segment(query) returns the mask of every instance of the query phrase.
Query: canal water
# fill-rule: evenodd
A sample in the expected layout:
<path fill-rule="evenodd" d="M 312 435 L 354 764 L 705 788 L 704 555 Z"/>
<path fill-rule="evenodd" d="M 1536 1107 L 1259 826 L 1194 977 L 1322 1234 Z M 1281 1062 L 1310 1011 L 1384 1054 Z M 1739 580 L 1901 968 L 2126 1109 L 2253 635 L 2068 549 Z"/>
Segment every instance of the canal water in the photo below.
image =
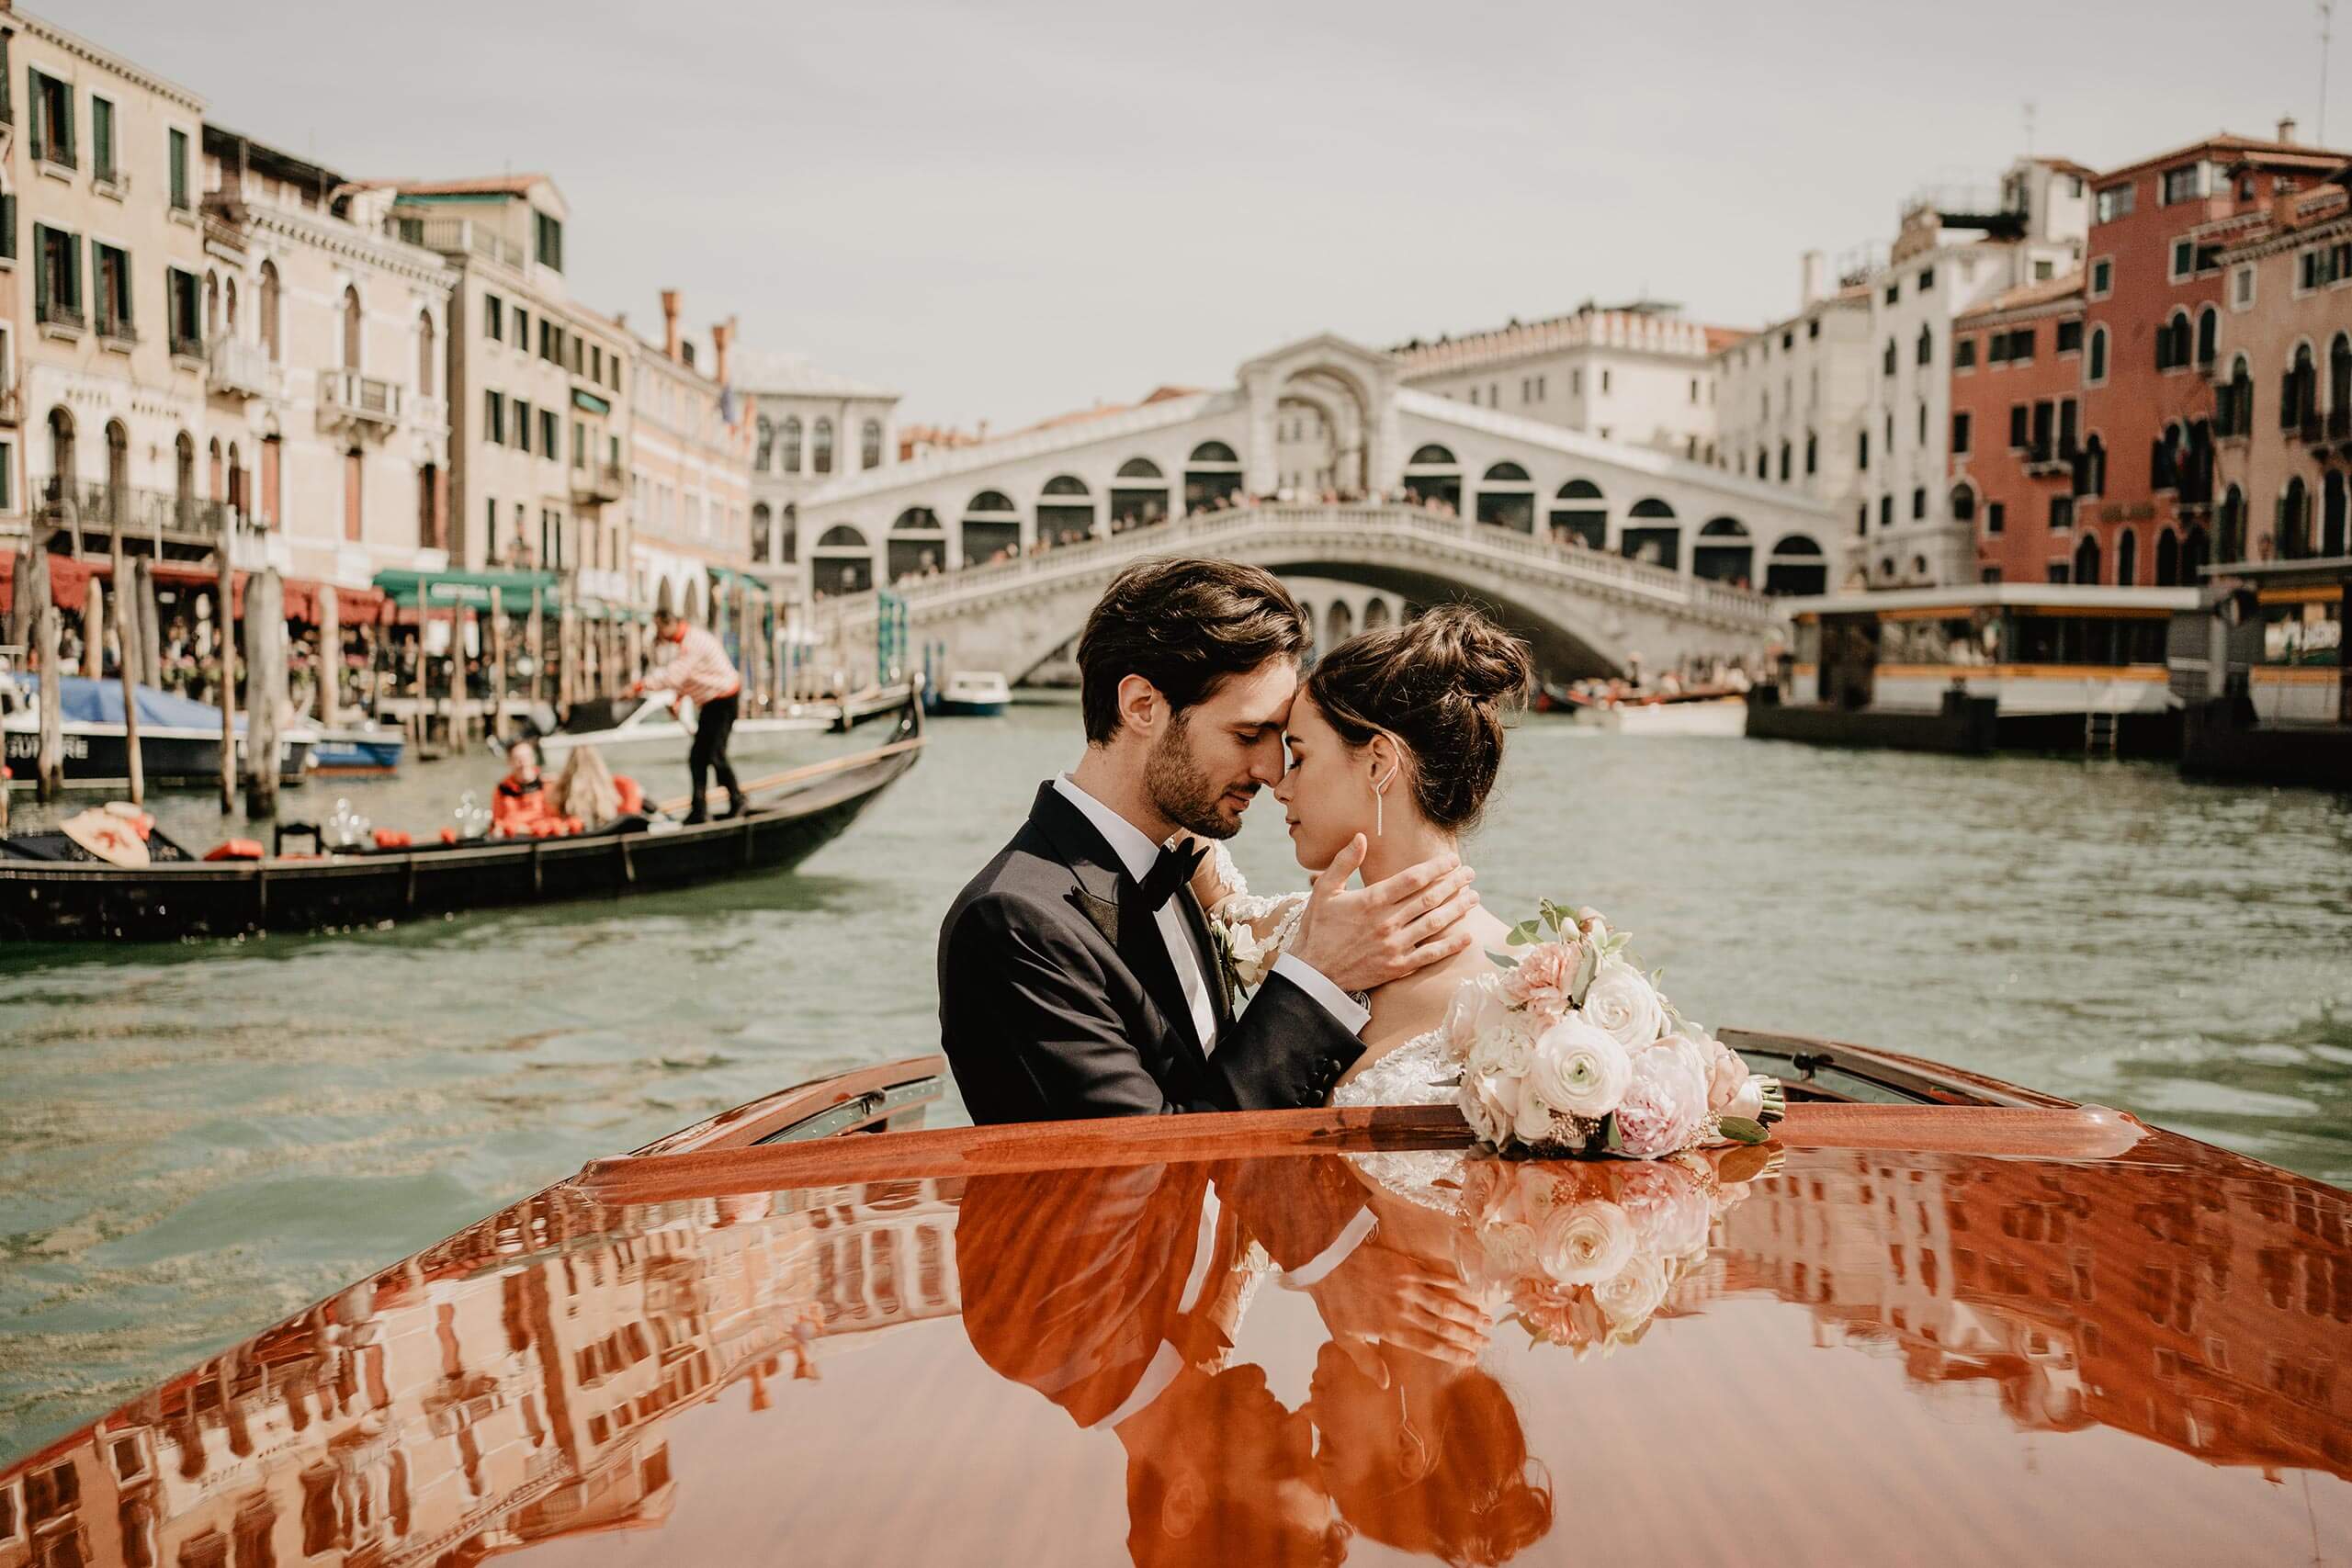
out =
<path fill-rule="evenodd" d="M 933 931 L 949 897 L 1016 826 L 1038 781 L 1076 756 L 1075 708 L 1048 703 L 934 727 L 932 754 L 863 820 L 799 872 L 684 895 L 476 916 L 332 938 L 14 951 L 0 954 L 0 1464 L 89 1418 L 187 1363 L 605 1154 L 816 1073 L 935 1047 Z M 2103 1103 L 2341 1184 L 2352 1184 L 2352 802 L 2315 794 L 2191 786 L 2159 766 L 1827 751 L 1759 741 L 1619 738 L 1536 717 L 1517 731 L 1487 827 L 1469 849 L 1489 906 L 1516 919 L 1544 896 L 1607 910 L 1690 1018 L 1887 1044 Z M 499 766 L 486 757 L 429 763 L 391 783 L 311 785 L 288 798 L 287 815 L 325 817 L 343 795 L 379 824 L 437 827 L 469 787 L 486 798 Z M 1235 849 L 1260 886 L 1296 885 L 1279 814 L 1261 800 Z M 182 841 L 207 846 L 228 832 L 210 800 L 182 795 L 158 813 Z M 798 737 L 747 757 L 747 777 L 845 742 Z M 629 764 L 659 795 L 683 784 L 682 766 Z"/>

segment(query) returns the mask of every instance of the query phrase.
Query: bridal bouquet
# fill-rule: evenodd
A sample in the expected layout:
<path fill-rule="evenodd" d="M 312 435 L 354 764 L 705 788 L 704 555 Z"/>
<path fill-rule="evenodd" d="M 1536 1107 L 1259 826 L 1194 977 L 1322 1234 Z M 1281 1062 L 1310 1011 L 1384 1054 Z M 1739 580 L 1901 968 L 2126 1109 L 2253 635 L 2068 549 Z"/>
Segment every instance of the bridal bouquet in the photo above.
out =
<path fill-rule="evenodd" d="M 1508 1153 L 1610 1156 L 1652 1160 L 1712 1143 L 1762 1144 L 1786 1107 L 1779 1082 L 1749 1072 L 1739 1055 L 1678 1014 L 1625 952 L 1626 940 L 1589 908 L 1570 912 L 1546 899 L 1538 917 L 1515 928 L 1509 938 L 1516 954 L 1494 954 L 1500 971 L 1463 986 L 1443 1024 L 1453 1056 L 1463 1064 L 1458 1104 L 1480 1140 Z"/>
<path fill-rule="evenodd" d="M 1778 1166 L 1778 1151 L 1736 1149 L 1715 1159 L 1693 1152 L 1639 1165 L 1473 1160 L 1464 1168 L 1459 1202 L 1477 1241 L 1478 1271 L 1534 1340 L 1570 1348 L 1580 1358 L 1637 1340 L 1679 1283 L 1706 1258 L 1715 1221 L 1747 1195 L 1748 1181 Z"/>

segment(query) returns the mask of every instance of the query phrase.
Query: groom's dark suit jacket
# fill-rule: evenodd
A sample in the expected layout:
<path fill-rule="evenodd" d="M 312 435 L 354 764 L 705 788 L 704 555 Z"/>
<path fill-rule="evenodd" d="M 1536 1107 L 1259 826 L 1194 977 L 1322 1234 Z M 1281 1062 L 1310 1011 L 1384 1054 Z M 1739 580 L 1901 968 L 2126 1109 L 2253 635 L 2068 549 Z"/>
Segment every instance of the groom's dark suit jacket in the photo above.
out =
<path fill-rule="evenodd" d="M 1026 824 L 956 898 L 942 927 L 939 959 L 943 1046 L 975 1123 L 1319 1105 L 1363 1047 L 1317 1000 L 1280 975 L 1269 975 L 1242 1018 L 1235 1020 L 1205 921 L 1189 888 L 1175 894 L 1216 1008 L 1216 1050 L 1204 1054 L 1159 928 L 1115 852 L 1079 808 L 1048 784 L 1041 788 Z"/>

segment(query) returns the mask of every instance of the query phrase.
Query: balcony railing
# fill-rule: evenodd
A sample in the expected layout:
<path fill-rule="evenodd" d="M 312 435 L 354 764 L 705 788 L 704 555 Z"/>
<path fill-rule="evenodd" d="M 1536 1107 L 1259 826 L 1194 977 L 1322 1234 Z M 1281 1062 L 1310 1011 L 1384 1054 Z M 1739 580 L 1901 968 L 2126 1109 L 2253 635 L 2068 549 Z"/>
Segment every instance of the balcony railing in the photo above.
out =
<path fill-rule="evenodd" d="M 107 345 L 126 351 L 135 346 L 139 341 L 139 335 L 132 322 L 128 320 L 110 315 L 101 314 L 96 321 L 96 335 Z"/>
<path fill-rule="evenodd" d="M 232 395 L 269 399 L 279 396 L 280 372 L 269 361 L 267 351 L 260 345 L 228 337 L 219 337 L 209 345 L 209 371 L 211 389 Z"/>
<path fill-rule="evenodd" d="M 85 330 L 86 322 L 83 310 L 78 307 L 55 299 L 46 299 L 36 301 L 36 320 L 42 326 L 67 329 L 76 333 Z"/>
<path fill-rule="evenodd" d="M 623 492 L 623 475 L 619 465 L 611 463 L 593 463 L 575 467 L 571 471 L 571 493 L 575 502 L 585 504 L 603 503 L 619 500 Z"/>
<path fill-rule="evenodd" d="M 388 234 L 405 243 L 450 255 L 477 255 L 519 270 L 526 264 L 523 249 L 488 226 L 469 220 L 445 216 L 424 216 L 396 211 L 385 220 Z"/>
<path fill-rule="evenodd" d="M 130 533 L 216 538 L 223 532 L 231 512 L 226 502 L 195 496 L 96 481 L 62 481 L 53 477 L 42 482 L 38 513 L 44 522 L 89 529 L 119 528 Z"/>
<path fill-rule="evenodd" d="M 177 358 L 201 362 L 207 358 L 204 341 L 200 335 L 175 330 L 170 336 L 170 353 Z"/>
<path fill-rule="evenodd" d="M 401 388 L 396 383 L 351 370 L 322 371 L 320 378 L 320 402 L 322 414 L 349 422 L 389 427 L 400 422 Z"/>

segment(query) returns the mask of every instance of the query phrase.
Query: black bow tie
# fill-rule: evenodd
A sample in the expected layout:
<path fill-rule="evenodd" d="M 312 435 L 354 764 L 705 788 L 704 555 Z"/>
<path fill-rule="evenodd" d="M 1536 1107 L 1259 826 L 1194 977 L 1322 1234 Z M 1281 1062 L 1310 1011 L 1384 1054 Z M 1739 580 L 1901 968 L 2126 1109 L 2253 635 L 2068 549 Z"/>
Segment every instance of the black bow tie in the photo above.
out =
<path fill-rule="evenodd" d="M 1163 907 L 1181 887 L 1188 884 L 1209 852 L 1208 847 L 1188 848 L 1163 846 L 1153 866 L 1139 884 L 1140 897 L 1145 908 L 1155 912 Z"/>

